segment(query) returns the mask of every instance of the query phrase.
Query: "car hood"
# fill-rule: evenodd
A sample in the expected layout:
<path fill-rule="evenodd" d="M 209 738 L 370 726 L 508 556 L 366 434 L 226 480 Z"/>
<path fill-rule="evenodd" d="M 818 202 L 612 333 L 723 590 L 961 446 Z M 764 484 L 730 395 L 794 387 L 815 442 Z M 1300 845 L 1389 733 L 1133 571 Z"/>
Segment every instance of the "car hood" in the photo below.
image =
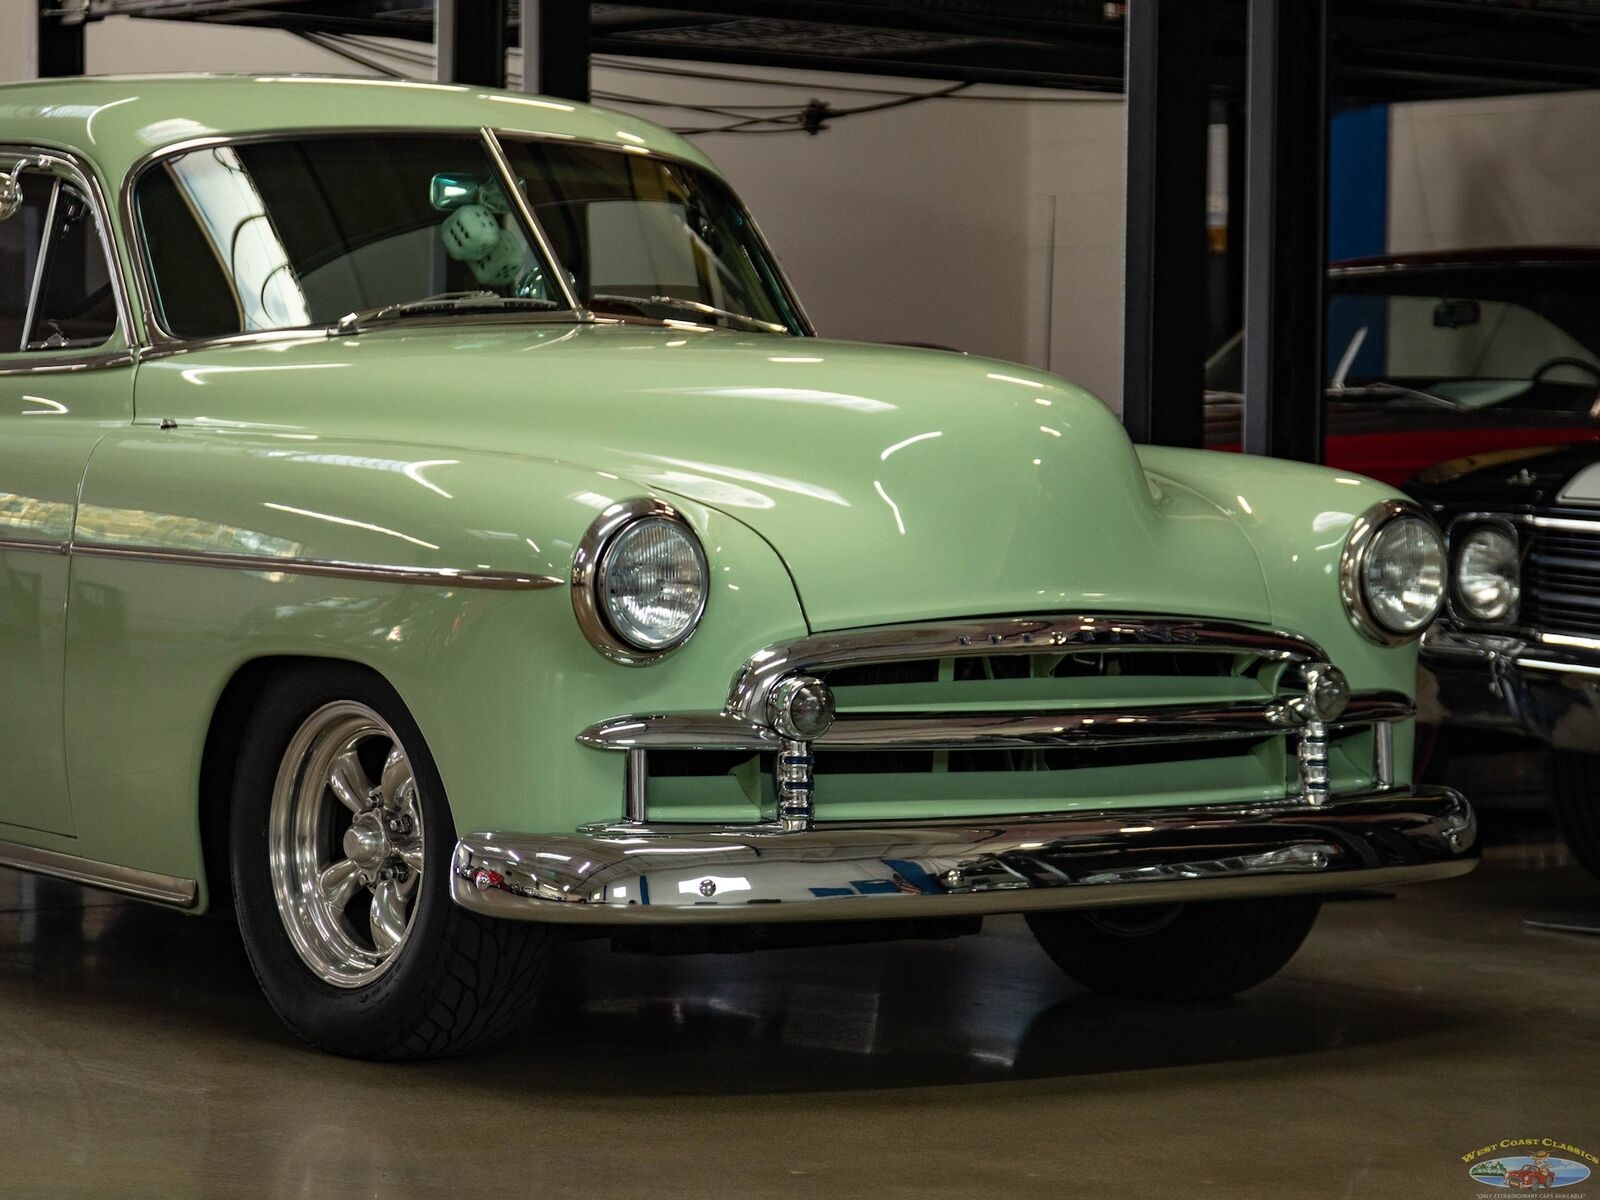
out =
<path fill-rule="evenodd" d="M 992 360 L 931 350 L 629 325 L 545 326 L 395 328 L 346 338 L 308 338 L 200 351 L 141 367 L 139 408 L 159 393 L 162 414 L 191 412 L 236 427 L 253 420 L 342 436 L 504 452 L 586 466 L 617 478 L 618 496 L 637 488 L 698 500 L 759 532 L 784 560 L 813 629 L 845 628 L 891 620 L 1053 610 L 1166 612 L 1266 621 L 1270 614 L 1260 565 L 1244 532 L 1226 513 L 1189 492 L 1149 481 L 1116 417 L 1094 397 L 1048 374 Z"/>

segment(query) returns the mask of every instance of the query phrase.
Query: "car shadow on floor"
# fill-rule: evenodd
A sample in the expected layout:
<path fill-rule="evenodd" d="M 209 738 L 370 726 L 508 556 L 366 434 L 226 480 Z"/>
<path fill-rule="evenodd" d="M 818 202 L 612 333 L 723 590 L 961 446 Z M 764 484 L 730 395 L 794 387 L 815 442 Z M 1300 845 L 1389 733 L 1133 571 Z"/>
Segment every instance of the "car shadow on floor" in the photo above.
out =
<path fill-rule="evenodd" d="M 1293 971 L 1235 999 L 1179 1006 L 1109 1000 L 1084 993 L 1054 969 L 1016 920 L 1000 919 L 979 937 L 725 955 L 654 957 L 610 953 L 607 941 L 570 942 L 554 951 L 549 983 L 531 1016 L 496 1051 L 458 1060 L 401 1068 L 494 1090 L 579 1096 L 789 1093 L 959 1084 L 1090 1075 L 1212 1063 L 1283 1060 L 1337 1046 L 1371 1045 L 1432 1036 L 1466 1019 L 1450 1004 L 1401 991 L 1307 982 Z M 104 1005 L 108 1021 L 182 1025 L 187 1037 L 226 1044 L 246 1038 L 257 1052 L 311 1055 L 274 1018 L 256 986 L 233 922 L 226 916 L 191 918 L 102 898 L 67 885 L 30 880 L 25 906 L 0 912 L 0 970 L 34 1002 Z"/>

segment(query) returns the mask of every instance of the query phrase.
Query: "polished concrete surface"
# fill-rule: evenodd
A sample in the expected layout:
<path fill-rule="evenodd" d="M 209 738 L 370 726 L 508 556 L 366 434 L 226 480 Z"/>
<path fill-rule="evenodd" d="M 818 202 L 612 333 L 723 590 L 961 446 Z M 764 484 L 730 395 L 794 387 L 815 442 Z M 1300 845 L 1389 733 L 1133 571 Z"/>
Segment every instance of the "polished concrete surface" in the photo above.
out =
<path fill-rule="evenodd" d="M 1496 848 L 1475 877 L 1329 904 L 1305 948 L 1280 977 L 1236 1000 L 1181 1007 L 1109 1002 L 1086 995 L 1054 970 L 1016 919 L 992 920 L 982 936 L 955 941 L 678 958 L 618 956 L 598 942 L 564 946 L 543 1007 L 500 1052 L 446 1063 L 384 1066 L 337 1060 L 301 1048 L 260 998 L 230 922 L 179 916 L 54 883 L 0 872 L 0 1196 L 263 1197 L 505 1195 L 544 1197 L 972 1196 L 1466 1197 L 1484 1191 L 1469 1181 L 1460 1156 L 1502 1138 L 1549 1137 L 1600 1152 L 1600 937 L 1530 933 L 1522 918 L 1550 910 L 1600 912 L 1600 884 L 1574 869 L 1554 845 L 1538 838 Z"/>

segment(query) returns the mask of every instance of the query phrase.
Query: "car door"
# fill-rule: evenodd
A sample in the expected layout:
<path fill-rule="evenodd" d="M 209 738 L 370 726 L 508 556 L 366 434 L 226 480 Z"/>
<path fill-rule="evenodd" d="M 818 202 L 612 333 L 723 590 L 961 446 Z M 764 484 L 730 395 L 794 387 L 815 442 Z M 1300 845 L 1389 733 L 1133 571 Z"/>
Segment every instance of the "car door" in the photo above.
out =
<path fill-rule="evenodd" d="M 71 535 L 79 485 L 93 447 L 107 430 L 131 421 L 133 366 L 103 219 L 91 177 L 76 162 L 58 153 L 0 146 L 0 171 L 20 186 L 20 204 L 0 205 L 0 246 L 0 763 L 0 841 L 30 841 L 30 833 L 73 834 L 65 764 L 63 695 L 64 643 Z"/>

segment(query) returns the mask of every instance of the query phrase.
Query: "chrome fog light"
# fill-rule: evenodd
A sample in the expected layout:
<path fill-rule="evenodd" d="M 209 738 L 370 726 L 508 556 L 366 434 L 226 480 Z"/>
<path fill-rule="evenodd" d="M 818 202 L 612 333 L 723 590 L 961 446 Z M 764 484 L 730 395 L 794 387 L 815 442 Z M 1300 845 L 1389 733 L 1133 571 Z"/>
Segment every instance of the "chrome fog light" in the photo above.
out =
<path fill-rule="evenodd" d="M 809 676 L 794 676 L 783 680 L 774 687 L 768 703 L 769 719 L 773 727 L 782 737 L 797 741 L 812 741 L 831 728 L 835 714 L 834 698 L 830 688 L 822 680 Z"/>
<path fill-rule="evenodd" d="M 1470 530 L 1458 543 L 1453 581 L 1455 602 L 1462 614 L 1474 620 L 1490 623 L 1515 619 L 1520 598 L 1520 551 L 1516 537 L 1509 528 L 1498 525 L 1481 525 Z"/>

